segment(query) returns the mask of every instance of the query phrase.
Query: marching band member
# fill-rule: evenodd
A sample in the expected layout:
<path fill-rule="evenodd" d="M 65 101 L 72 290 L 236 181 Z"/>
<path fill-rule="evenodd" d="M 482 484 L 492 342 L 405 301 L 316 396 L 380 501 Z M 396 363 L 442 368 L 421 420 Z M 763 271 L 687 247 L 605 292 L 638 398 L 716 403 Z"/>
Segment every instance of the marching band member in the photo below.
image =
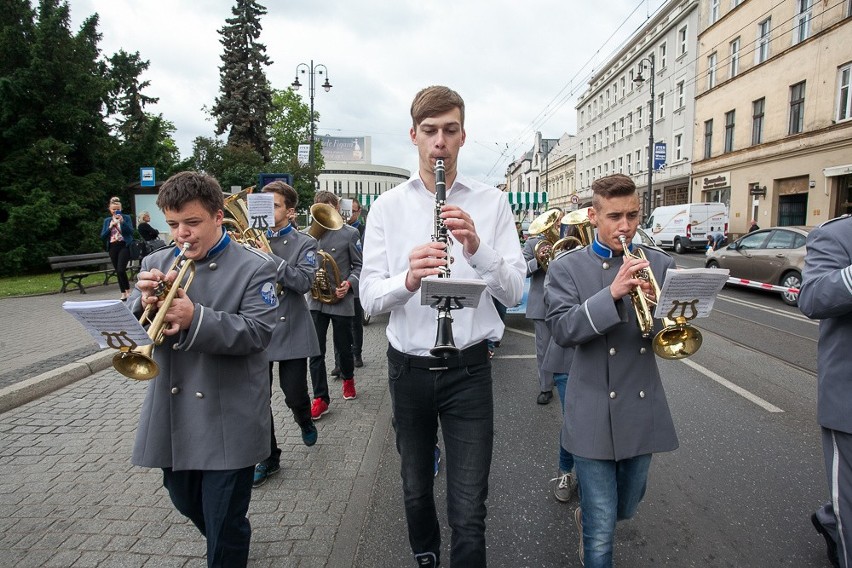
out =
<path fill-rule="evenodd" d="M 152 351 L 161 373 L 150 382 L 141 411 L 132 460 L 133 465 L 163 469 L 163 484 L 177 510 L 190 519 L 207 539 L 207 562 L 209 567 L 246 567 L 252 530 L 246 516 L 250 502 L 254 465 L 269 455 L 270 395 L 266 349 L 276 322 L 275 266 L 266 254 L 232 241 L 222 227 L 224 202 L 222 190 L 215 178 L 195 172 L 183 172 L 170 177 L 160 188 L 157 200 L 177 246 L 190 245 L 184 256 L 195 263 L 195 277 L 188 291 L 180 288 L 166 314 L 165 342 Z M 163 274 L 172 264 L 178 249 L 168 246 L 145 257 L 129 305 L 134 312 L 141 312 L 144 305 L 158 303 L 156 288 L 162 279 L 173 280 L 176 273 Z"/>
<path fill-rule="evenodd" d="M 574 513 L 581 539 L 580 557 L 587 568 L 611 567 L 616 521 L 633 517 L 645 492 L 652 453 L 676 450 L 678 441 L 655 359 L 651 338 L 643 338 L 637 327 L 629 293 L 639 285 L 649 295 L 651 284 L 635 276 L 637 271 L 648 268 L 662 281 L 667 270 L 675 266 L 669 255 L 656 249 L 646 249 L 648 260 L 624 257 L 619 235 L 631 241 L 640 221 L 639 201 L 634 183 L 626 175 L 614 174 L 593 182 L 593 207 L 589 209 L 589 220 L 598 228 L 592 245 L 562 255 L 550 263 L 545 295 L 548 306 L 546 320 L 557 345 L 575 348 L 566 394 L 562 445 L 573 454 L 575 471 L 579 482 L 580 506 Z"/>

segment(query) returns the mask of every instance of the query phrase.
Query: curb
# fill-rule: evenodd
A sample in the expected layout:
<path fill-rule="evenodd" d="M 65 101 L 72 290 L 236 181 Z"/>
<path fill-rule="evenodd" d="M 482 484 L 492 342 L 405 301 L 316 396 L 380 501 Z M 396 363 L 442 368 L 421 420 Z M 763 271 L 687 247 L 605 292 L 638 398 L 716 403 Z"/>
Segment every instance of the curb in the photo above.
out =
<path fill-rule="evenodd" d="M 105 369 L 111 366 L 111 361 L 114 354 L 112 350 L 106 350 L 86 357 L 53 370 L 49 371 L 7 387 L 0 389 L 0 414 L 39 398 Z"/>

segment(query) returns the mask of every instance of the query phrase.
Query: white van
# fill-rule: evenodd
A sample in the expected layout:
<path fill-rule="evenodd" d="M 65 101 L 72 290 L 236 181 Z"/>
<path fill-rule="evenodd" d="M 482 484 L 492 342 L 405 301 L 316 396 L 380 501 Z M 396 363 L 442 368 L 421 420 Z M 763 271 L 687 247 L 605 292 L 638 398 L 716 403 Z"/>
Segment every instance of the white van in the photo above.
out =
<path fill-rule="evenodd" d="M 689 249 L 697 248 L 704 249 L 707 243 L 707 233 L 723 233 L 727 238 L 728 226 L 728 215 L 726 206 L 722 203 L 691 203 L 678 205 L 657 207 L 652 212 L 645 226 L 659 247 L 673 248 L 676 253 L 681 253 Z"/>

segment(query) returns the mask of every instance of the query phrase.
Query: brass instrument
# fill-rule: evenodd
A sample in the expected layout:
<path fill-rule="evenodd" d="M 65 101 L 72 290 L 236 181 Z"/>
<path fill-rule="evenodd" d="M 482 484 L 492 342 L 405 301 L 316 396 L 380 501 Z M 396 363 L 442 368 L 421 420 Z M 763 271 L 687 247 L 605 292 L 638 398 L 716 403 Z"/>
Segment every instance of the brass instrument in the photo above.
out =
<path fill-rule="evenodd" d="M 667 317 L 662 319 L 664 329 L 657 333 L 652 342 L 654 352 L 662 358 L 672 360 L 681 359 L 693 355 L 701 346 L 703 339 L 699 330 L 689 324 L 686 318 L 682 316 L 678 316 L 673 319 Z M 660 295 L 660 288 L 652 271 L 649 266 L 636 272 L 635 277 L 650 283 L 656 299 L 650 300 L 638 286 L 630 291 L 630 296 L 637 319 L 637 323 L 644 338 L 649 337 L 653 329 L 653 310 L 657 304 L 657 299 Z M 620 234 L 619 239 L 623 247 L 625 260 L 631 258 L 646 260 L 646 255 L 642 249 L 638 247 L 636 253 L 630 252 L 626 237 Z"/>
<path fill-rule="evenodd" d="M 528 230 L 530 235 L 541 235 L 542 239 L 535 245 L 534 254 L 541 269 L 548 270 L 549 262 L 557 256 L 562 251 L 589 245 L 595 237 L 586 212 L 574 211 L 568 213 L 563 216 L 561 209 L 553 208 L 536 217 L 530 225 Z M 567 236 L 559 239 L 559 230 L 560 220 L 562 225 L 570 225 L 576 228 L 579 236 Z"/>
<path fill-rule="evenodd" d="M 341 284 L 340 270 L 332 256 L 323 250 L 318 250 L 319 266 L 316 272 L 311 288 L 311 297 L 325 304 L 336 304 L 343 299 L 336 296 L 336 290 Z M 313 221 L 306 231 L 317 240 L 327 232 L 340 230 L 344 224 L 344 220 L 338 211 L 329 204 L 321 203 L 314 203 L 309 210 Z"/>
<path fill-rule="evenodd" d="M 231 237 L 238 242 L 250 245 L 255 248 L 265 248 L 266 251 L 271 250 L 266 234 L 267 228 L 256 227 L 250 222 L 247 201 L 247 195 L 253 192 L 253 186 L 224 198 L 225 216 L 223 224 Z"/>
<path fill-rule="evenodd" d="M 132 347 L 122 347 L 119 353 L 114 356 L 112 361 L 114 368 L 126 377 L 136 380 L 149 380 L 155 378 L 159 373 L 159 367 L 152 356 L 154 347 L 162 344 L 164 339 L 165 317 L 179 289 L 187 290 L 195 276 L 195 268 L 193 260 L 184 257 L 190 245 L 185 243 L 180 253 L 166 272 L 178 271 L 177 278 L 170 284 L 161 281 L 157 289 L 157 298 L 163 302 L 160 308 L 156 308 L 157 302 L 147 305 L 140 318 L 140 324 L 150 323 L 147 332 L 153 343 L 140 348 Z M 153 310 L 158 310 L 153 320 L 149 319 Z"/>
<path fill-rule="evenodd" d="M 444 159 L 437 159 L 435 166 L 435 201 L 433 235 L 432 240 L 436 242 L 443 242 L 446 246 L 446 263 L 439 268 L 438 278 L 449 278 L 451 273 L 451 242 L 449 236 L 449 231 L 444 221 L 440 216 L 442 207 L 446 204 L 446 188 Z M 455 299 L 449 296 L 439 299 L 436 305 L 438 322 L 435 346 L 430 350 L 430 354 L 435 357 L 448 358 L 461 352 L 454 343 L 452 324 L 453 320 L 451 311 L 460 307 Z"/>

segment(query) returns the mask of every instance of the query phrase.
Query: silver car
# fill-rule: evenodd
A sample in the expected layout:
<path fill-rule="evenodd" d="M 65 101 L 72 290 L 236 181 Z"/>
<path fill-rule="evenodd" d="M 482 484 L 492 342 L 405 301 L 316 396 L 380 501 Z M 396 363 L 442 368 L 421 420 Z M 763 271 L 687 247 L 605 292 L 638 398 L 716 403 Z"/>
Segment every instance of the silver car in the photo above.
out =
<path fill-rule="evenodd" d="M 806 249 L 805 244 L 812 227 L 787 226 L 785 227 L 773 227 L 748 233 L 728 245 L 707 253 L 706 267 L 729 269 L 732 277 L 798 289 L 801 284 Z M 782 292 L 781 295 L 784 302 L 792 306 L 797 305 L 798 293 Z"/>

